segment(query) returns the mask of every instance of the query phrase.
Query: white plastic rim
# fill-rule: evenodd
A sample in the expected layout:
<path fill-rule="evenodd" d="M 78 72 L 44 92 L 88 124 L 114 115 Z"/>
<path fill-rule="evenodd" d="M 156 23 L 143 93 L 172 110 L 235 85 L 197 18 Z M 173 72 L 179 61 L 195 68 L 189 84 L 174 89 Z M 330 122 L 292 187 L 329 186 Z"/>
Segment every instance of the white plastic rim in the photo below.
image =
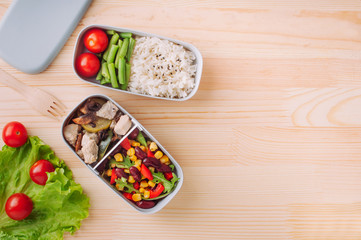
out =
<path fill-rule="evenodd" d="M 108 96 L 101 94 L 97 94 L 95 95 L 91 95 L 87 97 L 78 104 L 68 115 L 63 122 L 61 130 L 63 139 L 65 143 L 83 164 L 87 167 L 105 184 L 116 194 L 124 201 L 133 208 L 139 212 L 146 214 L 151 214 L 155 213 L 159 211 L 168 204 L 173 197 L 177 194 L 181 187 L 183 183 L 183 172 L 181 167 L 178 163 L 169 153 L 149 132 L 130 114 L 116 102 Z M 128 200 L 112 185 L 106 180 L 99 175 L 96 169 L 85 163 L 83 159 L 81 159 L 70 144 L 66 140 L 64 136 L 64 127 L 69 124 L 74 114 L 81 105 L 89 98 L 102 98 L 110 101 L 119 108 L 122 113 L 128 115 L 132 121 L 139 129 L 139 130 L 145 132 L 146 136 L 156 143 L 158 147 L 162 150 L 164 154 L 168 156 L 170 160 L 175 167 L 175 171 L 179 179 L 175 189 L 167 196 L 165 198 L 158 200 L 158 203 L 152 208 L 148 209 L 144 209 L 140 208 L 133 203 Z M 131 133 L 129 130 L 125 136 Z M 109 152 L 106 153 L 108 156 Z"/>
<path fill-rule="evenodd" d="M 166 37 L 140 31 L 130 29 L 126 28 L 122 28 L 104 25 L 92 24 L 94 25 L 89 25 L 84 28 L 79 32 L 74 49 L 73 58 L 73 69 L 78 78 L 88 83 L 105 88 L 111 89 L 117 91 L 131 94 L 141 96 L 158 99 L 170 100 L 175 101 L 184 101 L 189 99 L 193 97 L 198 90 L 201 78 L 203 66 L 203 60 L 202 56 L 200 52 L 194 45 L 184 42 Z M 125 90 L 118 89 L 110 87 L 111 86 L 102 85 L 96 81 L 95 77 L 87 78 L 80 76 L 77 72 L 75 68 L 75 61 L 78 56 L 82 53 L 87 52 L 82 41 L 84 33 L 91 28 L 97 28 L 105 30 L 113 30 L 119 32 L 129 32 L 137 36 L 144 36 L 155 37 L 173 42 L 182 46 L 194 53 L 195 57 L 196 57 L 195 61 L 197 65 L 196 70 L 195 81 L 195 85 L 192 91 L 184 98 L 173 98 L 159 97 L 143 94 L 136 93 Z"/>

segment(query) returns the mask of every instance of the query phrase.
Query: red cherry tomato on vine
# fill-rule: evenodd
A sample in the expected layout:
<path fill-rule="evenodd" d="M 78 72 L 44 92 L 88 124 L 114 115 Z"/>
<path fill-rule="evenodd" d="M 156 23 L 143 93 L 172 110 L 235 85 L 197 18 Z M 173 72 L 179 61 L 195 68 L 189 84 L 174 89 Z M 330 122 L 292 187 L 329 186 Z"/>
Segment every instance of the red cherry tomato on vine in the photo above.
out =
<path fill-rule="evenodd" d="M 97 56 L 91 53 L 82 53 L 76 60 L 75 65 L 76 69 L 81 76 L 86 77 L 90 77 L 95 76 L 98 72 L 100 68 L 100 61 Z"/>
<path fill-rule="evenodd" d="M 55 170 L 53 164 L 46 160 L 40 160 L 33 164 L 34 165 L 30 168 L 30 172 L 29 173 L 32 180 L 34 182 L 37 184 L 41 185 L 45 185 L 48 178 L 46 172 L 54 172 Z"/>
<path fill-rule="evenodd" d="M 27 140 L 28 136 L 27 131 L 23 124 L 19 123 L 21 122 L 14 121 L 6 124 L 3 130 L 2 134 L 2 138 L 4 142 L 7 146 L 14 147 L 19 147 L 25 144 Z"/>
<path fill-rule="evenodd" d="M 102 30 L 95 28 L 87 31 L 84 36 L 84 44 L 86 48 L 90 51 L 94 53 L 100 53 L 104 51 L 107 48 L 109 40 L 105 32 Z"/>
<path fill-rule="evenodd" d="M 32 211 L 33 207 L 33 203 L 29 197 L 25 194 L 21 193 L 15 193 L 8 198 L 5 205 L 5 210 L 7 214 L 11 219 L 16 220 L 20 220 L 24 219 L 29 216 Z"/>

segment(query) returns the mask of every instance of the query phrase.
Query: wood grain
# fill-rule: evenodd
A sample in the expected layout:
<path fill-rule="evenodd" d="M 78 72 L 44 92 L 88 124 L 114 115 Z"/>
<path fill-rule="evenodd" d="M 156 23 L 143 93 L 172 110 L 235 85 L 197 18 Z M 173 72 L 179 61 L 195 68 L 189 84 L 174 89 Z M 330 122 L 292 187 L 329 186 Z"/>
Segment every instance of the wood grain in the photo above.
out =
<path fill-rule="evenodd" d="M 73 170 L 76 180 L 81 183 L 91 200 L 90 216 L 74 236 L 66 235 L 66 239 L 294 239 L 304 240 L 339 239 L 361 239 L 361 95 L 361 0 L 235 1 L 191 0 L 171 1 L 138 1 L 95 0 L 54 62 L 42 74 L 28 75 L 20 72 L 0 60 L 0 67 L 25 83 L 39 87 L 57 96 L 71 110 L 77 103 L 90 94 L 101 93 L 112 97 L 132 114 L 160 141 L 182 166 L 184 171 L 184 184 L 178 195 L 159 213 L 152 215 L 141 215 L 131 209 L 109 190 L 85 168 L 62 142 L 60 130 L 61 123 L 38 115 L 15 91 L 0 85 L 0 126 L 11 120 L 21 120 L 33 135 L 43 138 Z M 200 49 L 204 59 L 204 66 L 200 89 L 190 101 L 176 103 L 133 96 L 91 86 L 77 79 L 72 71 L 72 53 L 77 34 L 84 26 L 94 23 L 126 27 L 154 33 L 190 42 Z M 10 0 L 0 0 L 0 16 L 3 16 L 10 4 Z"/>

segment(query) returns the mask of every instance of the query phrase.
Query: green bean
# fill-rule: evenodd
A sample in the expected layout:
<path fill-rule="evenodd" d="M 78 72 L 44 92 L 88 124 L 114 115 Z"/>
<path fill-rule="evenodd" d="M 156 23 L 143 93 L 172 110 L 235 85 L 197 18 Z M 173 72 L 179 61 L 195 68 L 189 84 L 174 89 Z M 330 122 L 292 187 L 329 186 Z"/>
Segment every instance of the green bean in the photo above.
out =
<path fill-rule="evenodd" d="M 106 34 L 110 35 L 114 35 L 115 33 L 115 31 L 113 30 L 108 30 L 107 29 Z"/>
<path fill-rule="evenodd" d="M 118 42 L 118 46 L 119 46 L 117 55 L 116 56 L 115 64 L 115 68 L 118 68 L 119 62 L 120 57 L 119 54 L 120 53 L 123 42 L 123 41 L 119 39 Z"/>
<path fill-rule="evenodd" d="M 124 32 L 120 33 L 120 36 L 123 38 L 131 38 L 132 37 L 132 33 L 128 32 Z"/>
<path fill-rule="evenodd" d="M 135 43 L 135 42 L 134 38 L 130 38 L 129 43 L 129 45 L 127 53 L 127 60 L 130 61 L 130 57 L 131 58 Z"/>
<path fill-rule="evenodd" d="M 126 90 L 129 82 L 131 69 L 131 65 L 128 63 L 126 63 L 125 68 L 125 83 L 121 85 L 121 89 L 124 90 Z"/>
<path fill-rule="evenodd" d="M 107 83 L 106 80 L 106 78 L 102 78 L 100 81 L 100 84 L 103 85 Z"/>
<path fill-rule="evenodd" d="M 103 63 L 102 64 L 102 76 L 105 78 L 110 78 L 110 75 L 108 70 L 107 63 L 105 62 Z"/>
<path fill-rule="evenodd" d="M 96 75 L 96 80 L 100 81 L 103 77 L 102 74 L 102 67 L 101 67 L 98 72 L 97 77 Z"/>
<path fill-rule="evenodd" d="M 104 82 L 107 83 L 111 83 L 110 78 L 104 78 Z"/>
<path fill-rule="evenodd" d="M 112 44 L 111 49 L 109 52 L 107 60 L 107 63 L 114 63 L 116 53 L 117 53 L 119 46 L 117 45 L 113 45 Z"/>
<path fill-rule="evenodd" d="M 110 63 L 108 64 L 108 68 L 110 75 L 110 81 L 113 88 L 119 88 L 119 85 L 117 79 L 115 70 L 114 63 Z"/>
<path fill-rule="evenodd" d="M 125 38 L 123 41 L 123 43 L 121 47 L 121 48 L 118 53 L 119 57 L 119 59 L 124 58 L 126 55 L 129 43 L 129 38 Z"/>
<path fill-rule="evenodd" d="M 124 84 L 125 82 L 125 65 L 126 63 L 124 58 L 121 58 L 119 61 L 118 72 L 118 76 L 119 82 L 120 84 Z"/>
<path fill-rule="evenodd" d="M 119 34 L 115 33 L 116 34 L 112 35 L 112 37 L 108 44 L 108 46 L 106 50 L 103 55 L 103 59 L 106 60 L 107 60 L 110 50 L 112 45 L 116 45 L 117 42 L 119 38 Z"/>
<path fill-rule="evenodd" d="M 119 34 L 118 33 L 114 33 L 110 41 L 110 44 L 113 45 L 114 43 L 114 46 L 117 42 L 119 38 Z"/>
<path fill-rule="evenodd" d="M 102 64 L 104 63 L 104 59 L 103 61 L 102 59 L 100 68 L 96 77 L 96 80 L 101 80 L 103 78 L 102 73 L 102 67 L 103 65 Z"/>

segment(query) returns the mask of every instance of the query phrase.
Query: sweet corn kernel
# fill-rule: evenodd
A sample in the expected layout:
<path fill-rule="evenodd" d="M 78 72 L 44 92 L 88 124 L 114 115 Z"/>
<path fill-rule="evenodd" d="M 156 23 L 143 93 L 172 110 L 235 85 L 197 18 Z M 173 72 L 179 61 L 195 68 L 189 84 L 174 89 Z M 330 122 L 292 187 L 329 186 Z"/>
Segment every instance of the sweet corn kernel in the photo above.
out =
<path fill-rule="evenodd" d="M 169 162 L 169 159 L 167 155 L 163 155 L 160 159 L 160 162 L 165 164 L 165 163 Z"/>
<path fill-rule="evenodd" d="M 144 176 L 145 175 L 142 175 L 141 180 L 146 179 Z"/>
<path fill-rule="evenodd" d="M 110 169 L 108 169 L 106 173 L 106 175 L 110 177 L 112 174 L 112 170 Z"/>
<path fill-rule="evenodd" d="M 148 185 L 153 188 L 155 185 L 155 183 L 151 181 L 148 181 Z"/>
<path fill-rule="evenodd" d="M 114 155 L 115 160 L 118 162 L 122 162 L 123 161 L 123 157 L 122 154 L 118 153 Z"/>
<path fill-rule="evenodd" d="M 151 143 L 152 142 L 148 140 L 146 143 L 147 143 L 147 145 L 148 147 Z"/>
<path fill-rule="evenodd" d="M 135 162 L 135 166 L 140 166 L 142 164 L 142 160 L 136 160 Z"/>
<path fill-rule="evenodd" d="M 140 146 L 140 143 L 136 141 L 132 140 L 134 141 L 130 142 L 131 144 L 131 146 L 135 147 Z"/>
<path fill-rule="evenodd" d="M 136 161 L 137 159 L 138 158 L 134 155 L 133 155 L 128 158 L 132 161 Z"/>
<path fill-rule="evenodd" d="M 140 145 L 141 150 L 145 152 L 146 152 L 146 147 L 142 145 L 141 147 Z"/>
<path fill-rule="evenodd" d="M 136 180 L 132 177 L 134 176 L 129 176 L 128 181 L 130 183 L 134 183 L 135 181 Z"/>
<path fill-rule="evenodd" d="M 139 191 L 140 193 L 144 193 L 145 189 L 141 187 L 140 186 Z"/>
<path fill-rule="evenodd" d="M 134 166 L 140 171 L 141 171 L 141 167 L 136 165 Z"/>
<path fill-rule="evenodd" d="M 172 163 L 169 161 L 164 164 L 166 165 L 170 165 Z"/>
<path fill-rule="evenodd" d="M 155 170 L 155 169 L 156 168 L 152 167 L 147 168 L 152 172 L 156 171 Z"/>
<path fill-rule="evenodd" d="M 129 156 L 133 156 L 135 153 L 135 149 L 134 148 L 130 148 L 129 150 L 128 148 L 127 155 Z"/>
<path fill-rule="evenodd" d="M 130 173 L 129 169 L 124 169 L 124 172 L 129 174 Z"/>
<path fill-rule="evenodd" d="M 144 188 L 148 187 L 148 184 L 146 180 L 143 180 L 142 182 L 141 180 L 140 187 Z"/>
<path fill-rule="evenodd" d="M 149 146 L 149 148 L 152 152 L 157 150 L 158 148 L 158 147 L 155 142 L 151 142 Z"/>
<path fill-rule="evenodd" d="M 163 153 L 160 151 L 158 151 L 154 154 L 155 158 L 159 159 L 163 157 Z"/>
<path fill-rule="evenodd" d="M 144 198 L 148 199 L 150 196 L 150 191 L 145 191 L 144 194 Z"/>
<path fill-rule="evenodd" d="M 123 191 L 124 187 L 122 187 L 118 184 L 116 184 L 116 186 L 117 190 L 122 191 Z"/>
<path fill-rule="evenodd" d="M 116 166 L 115 162 L 114 164 L 113 162 L 111 165 L 111 168 L 115 168 Z"/>
<path fill-rule="evenodd" d="M 133 201 L 135 201 L 136 202 L 141 200 L 141 195 L 139 194 L 133 194 L 132 197 Z"/>

